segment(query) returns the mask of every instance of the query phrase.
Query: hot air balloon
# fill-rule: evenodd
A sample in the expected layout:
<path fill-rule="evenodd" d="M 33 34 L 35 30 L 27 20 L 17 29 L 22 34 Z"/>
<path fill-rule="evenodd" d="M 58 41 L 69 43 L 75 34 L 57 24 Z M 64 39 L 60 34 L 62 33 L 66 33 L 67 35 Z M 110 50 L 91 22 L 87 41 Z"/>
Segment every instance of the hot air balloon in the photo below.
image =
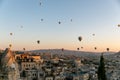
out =
<path fill-rule="evenodd" d="M 98 47 L 94 47 L 95 51 L 97 48 Z"/>
<path fill-rule="evenodd" d="M 23 28 L 23 26 L 20 27 Z"/>
<path fill-rule="evenodd" d="M 94 36 L 95 36 L 95 34 L 91 34 Z"/>
<path fill-rule="evenodd" d="M 72 22 L 74 20 L 71 19 L 70 21 Z"/>
<path fill-rule="evenodd" d="M 109 51 L 109 48 L 106 48 L 107 51 Z"/>
<path fill-rule="evenodd" d="M 40 7 L 42 3 L 40 1 Z"/>
<path fill-rule="evenodd" d="M 78 38 L 79 41 L 82 41 L 82 37 L 80 35 Z"/>
<path fill-rule="evenodd" d="M 43 19 L 40 20 L 43 21 Z"/>
<path fill-rule="evenodd" d="M 58 23 L 61 24 L 60 20 Z"/>
<path fill-rule="evenodd" d="M 14 33 L 10 33 L 11 37 L 13 34 Z"/>
<path fill-rule="evenodd" d="M 80 48 L 83 49 L 83 47 Z"/>
<path fill-rule="evenodd" d="M 118 27 L 120 27 L 120 24 L 118 24 Z"/>
<path fill-rule="evenodd" d="M 9 44 L 10 49 L 12 46 L 12 44 Z"/>
<path fill-rule="evenodd" d="M 40 40 L 37 40 L 38 45 L 40 42 Z"/>
<path fill-rule="evenodd" d="M 23 48 L 24 51 L 27 49 Z"/>

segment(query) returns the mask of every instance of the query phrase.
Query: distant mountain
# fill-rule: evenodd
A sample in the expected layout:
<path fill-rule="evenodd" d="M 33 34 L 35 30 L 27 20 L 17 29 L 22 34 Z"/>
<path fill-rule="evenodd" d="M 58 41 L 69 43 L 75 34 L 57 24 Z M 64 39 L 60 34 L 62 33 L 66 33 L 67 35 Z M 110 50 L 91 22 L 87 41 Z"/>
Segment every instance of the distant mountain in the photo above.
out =
<path fill-rule="evenodd" d="M 101 55 L 101 52 L 88 52 L 82 51 L 68 50 L 63 50 L 62 52 L 62 49 L 44 49 L 40 50 L 33 50 L 28 52 L 41 53 L 46 53 L 59 54 L 71 55 L 84 56 L 97 56 Z M 104 55 L 114 54 L 116 52 L 104 52 Z"/>
<path fill-rule="evenodd" d="M 120 55 L 120 52 L 118 52 L 113 55 Z"/>

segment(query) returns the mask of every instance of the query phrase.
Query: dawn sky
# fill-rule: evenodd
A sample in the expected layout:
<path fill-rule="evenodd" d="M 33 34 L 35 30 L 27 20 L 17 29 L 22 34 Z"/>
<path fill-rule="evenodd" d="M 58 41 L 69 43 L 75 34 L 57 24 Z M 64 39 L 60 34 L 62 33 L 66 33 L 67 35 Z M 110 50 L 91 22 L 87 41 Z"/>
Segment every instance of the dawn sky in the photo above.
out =
<path fill-rule="evenodd" d="M 59 49 L 63 48 L 73 50 L 77 50 L 78 47 L 82 47 L 84 48 L 79 50 L 88 51 L 95 51 L 93 47 L 97 47 L 97 51 L 106 51 L 106 48 L 110 48 L 110 51 L 119 51 L 120 49 L 120 27 L 116 26 L 120 23 L 120 0 L 0 0 L 0 49 L 4 49 L 10 45 L 8 44 L 12 44 L 12 49 L 15 50 L 21 50 L 26 47 L 26 50 L 43 49 Z M 82 41 L 79 41 L 77 37 L 82 36 Z M 37 44 L 37 40 L 40 40 L 40 44 Z M 10 33 L 14 33 L 11 36 Z M 57 22 L 61 22 L 60 24 Z M 91 34 L 95 34 L 94 36 Z"/>

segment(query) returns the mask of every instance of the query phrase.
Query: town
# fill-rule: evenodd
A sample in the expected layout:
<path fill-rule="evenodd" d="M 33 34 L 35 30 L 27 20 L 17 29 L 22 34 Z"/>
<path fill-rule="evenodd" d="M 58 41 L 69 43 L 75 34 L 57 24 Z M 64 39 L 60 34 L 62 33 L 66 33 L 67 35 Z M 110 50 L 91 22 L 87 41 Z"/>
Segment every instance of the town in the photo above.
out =
<path fill-rule="evenodd" d="M 97 55 L 91 54 L 88 56 L 83 56 L 71 54 L 64 54 L 64 52 L 65 51 L 61 50 L 61 54 L 54 54 L 47 52 L 40 52 L 20 51 L 13 51 L 9 48 L 6 48 L 6 50 L 2 50 L 0 56 L 1 61 L 0 62 L 0 80 L 98 80 L 97 72 L 98 72 L 99 63 L 100 59 L 100 55 Z M 105 67 L 107 78 L 109 80 L 120 80 L 119 72 L 120 73 L 119 67 L 120 63 L 119 56 L 120 53 L 118 51 L 118 53 L 104 56 L 105 60 Z"/>

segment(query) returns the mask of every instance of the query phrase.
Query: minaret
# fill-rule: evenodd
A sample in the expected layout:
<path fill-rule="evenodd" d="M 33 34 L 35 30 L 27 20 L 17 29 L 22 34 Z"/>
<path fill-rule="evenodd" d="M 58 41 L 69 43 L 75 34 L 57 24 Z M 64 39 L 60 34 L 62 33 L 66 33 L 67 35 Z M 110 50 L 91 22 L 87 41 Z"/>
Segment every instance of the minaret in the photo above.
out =
<path fill-rule="evenodd" d="M 63 47 L 62 50 L 62 58 L 64 55 L 64 51 L 63 53 L 64 49 Z"/>

